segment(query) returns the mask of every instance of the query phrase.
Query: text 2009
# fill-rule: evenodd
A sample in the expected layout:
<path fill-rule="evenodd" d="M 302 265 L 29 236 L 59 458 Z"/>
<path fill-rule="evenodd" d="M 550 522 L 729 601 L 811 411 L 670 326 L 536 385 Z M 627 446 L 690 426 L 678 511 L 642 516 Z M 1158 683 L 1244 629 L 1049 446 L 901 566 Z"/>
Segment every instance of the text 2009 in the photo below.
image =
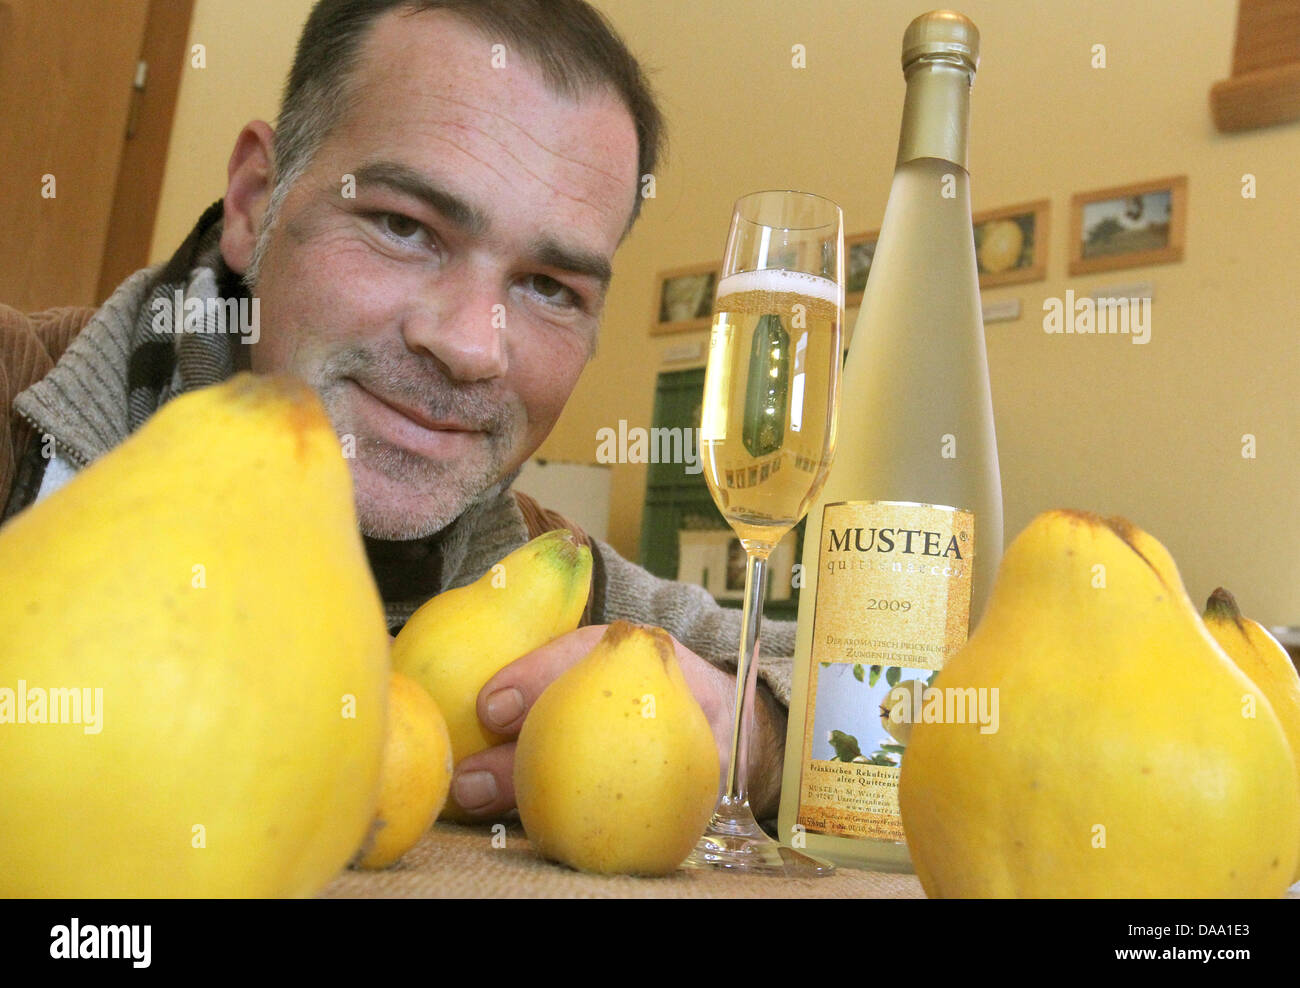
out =
<path fill-rule="evenodd" d="M 870 610 L 875 609 L 882 610 L 901 611 L 905 612 L 911 610 L 912 602 L 905 600 L 873 599 L 866 600 L 866 609 Z"/>

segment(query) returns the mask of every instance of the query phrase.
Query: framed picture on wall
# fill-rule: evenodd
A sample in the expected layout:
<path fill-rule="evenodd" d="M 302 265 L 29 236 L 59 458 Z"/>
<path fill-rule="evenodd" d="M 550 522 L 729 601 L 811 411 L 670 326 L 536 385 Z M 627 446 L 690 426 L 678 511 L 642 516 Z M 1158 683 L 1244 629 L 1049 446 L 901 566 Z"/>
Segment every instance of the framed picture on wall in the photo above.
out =
<path fill-rule="evenodd" d="M 1042 280 L 1046 277 L 1046 264 L 1049 239 L 1049 200 L 1044 200 L 980 212 L 973 216 L 974 236 L 980 287 L 984 288 Z"/>
<path fill-rule="evenodd" d="M 743 599 L 745 568 L 744 552 L 732 530 L 728 528 L 707 530 L 683 530 L 678 533 L 679 544 L 677 581 L 702 586 L 717 599 Z"/>
<path fill-rule="evenodd" d="M 860 306 L 872 263 L 879 234 L 878 230 L 869 233 L 859 234 L 845 238 L 845 308 L 851 308 Z"/>
<path fill-rule="evenodd" d="M 655 303 L 655 320 L 651 334 L 660 334 L 708 329 L 711 323 L 714 298 L 720 266 L 716 261 L 710 263 L 675 269 L 661 273 L 656 281 Z"/>
<path fill-rule="evenodd" d="M 738 538 L 730 528 L 707 530 L 683 530 L 679 532 L 678 569 L 676 578 L 680 582 L 702 586 L 718 600 L 742 601 L 744 596 L 747 556 Z M 768 601 L 785 601 L 791 598 L 795 537 L 787 536 L 775 547 L 769 559 Z"/>
<path fill-rule="evenodd" d="M 1069 274 L 1073 275 L 1181 261 L 1183 257 L 1187 202 L 1187 176 L 1178 176 L 1076 194 L 1072 197 Z"/>

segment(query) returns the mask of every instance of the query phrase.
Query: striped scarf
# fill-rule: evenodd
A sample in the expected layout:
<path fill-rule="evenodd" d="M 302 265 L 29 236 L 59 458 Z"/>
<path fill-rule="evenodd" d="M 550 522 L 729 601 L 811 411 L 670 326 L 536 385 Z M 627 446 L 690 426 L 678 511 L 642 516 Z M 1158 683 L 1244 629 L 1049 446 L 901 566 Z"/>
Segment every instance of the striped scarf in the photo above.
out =
<path fill-rule="evenodd" d="M 208 208 L 180 249 L 158 272 L 137 313 L 127 374 L 129 429 L 133 432 L 167 401 L 179 394 L 223 381 L 239 369 L 248 368 L 248 346 L 239 341 L 249 327 L 217 326 L 217 311 L 226 311 L 222 300 L 242 302 L 235 311 L 246 311 L 251 300 L 243 281 L 228 268 L 219 250 L 224 206 L 220 200 Z M 176 332 L 171 315 L 179 299 L 184 307 L 203 312 L 203 331 Z M 158 332 L 159 314 L 164 314 L 168 331 Z"/>

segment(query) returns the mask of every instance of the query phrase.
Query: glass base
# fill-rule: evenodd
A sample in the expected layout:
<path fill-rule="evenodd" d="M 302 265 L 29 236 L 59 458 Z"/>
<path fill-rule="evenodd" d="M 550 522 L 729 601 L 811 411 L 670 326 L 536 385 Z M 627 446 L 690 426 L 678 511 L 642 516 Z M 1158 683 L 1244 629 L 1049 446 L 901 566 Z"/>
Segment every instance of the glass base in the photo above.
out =
<path fill-rule="evenodd" d="M 693 869 L 724 869 L 751 874 L 796 878 L 811 878 L 829 876 L 836 869 L 832 863 L 787 847 L 769 837 L 755 821 L 748 805 L 744 804 L 738 808 L 716 810 L 704 834 L 682 866 Z"/>

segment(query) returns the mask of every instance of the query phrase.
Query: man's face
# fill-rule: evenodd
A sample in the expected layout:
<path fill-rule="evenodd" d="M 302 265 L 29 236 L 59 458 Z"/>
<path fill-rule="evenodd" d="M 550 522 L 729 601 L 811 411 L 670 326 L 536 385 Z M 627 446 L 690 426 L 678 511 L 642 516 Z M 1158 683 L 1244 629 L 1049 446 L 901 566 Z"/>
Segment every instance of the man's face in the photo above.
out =
<path fill-rule="evenodd" d="M 251 355 L 254 371 L 295 373 L 319 391 L 339 435 L 355 437 L 354 480 L 362 532 L 377 538 L 410 539 L 438 531 L 460 514 L 477 495 L 521 465 L 552 429 L 594 345 L 612 257 L 629 218 L 636 185 L 637 141 L 632 117 L 615 95 L 601 91 L 572 102 L 550 94 L 536 70 L 509 48 L 503 68 L 492 66 L 492 42 L 443 12 L 382 16 L 366 40 L 356 79 L 360 103 L 329 136 L 301 179 L 292 186 L 268 240 L 256 287 L 263 332 Z M 355 199 L 344 196 L 346 175 L 355 176 Z"/>

